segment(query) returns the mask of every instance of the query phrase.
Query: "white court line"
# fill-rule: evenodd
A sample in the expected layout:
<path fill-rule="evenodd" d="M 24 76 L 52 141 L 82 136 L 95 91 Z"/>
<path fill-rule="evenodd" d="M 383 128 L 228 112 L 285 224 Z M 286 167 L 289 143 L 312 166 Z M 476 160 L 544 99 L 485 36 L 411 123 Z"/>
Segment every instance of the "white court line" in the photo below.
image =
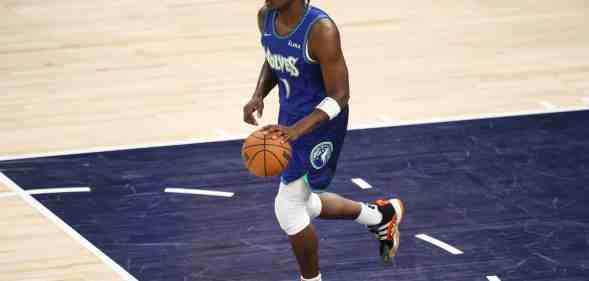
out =
<path fill-rule="evenodd" d="M 245 136 L 244 137 L 244 139 L 250 135 L 256 130 L 260 128 L 251 129 L 253 130 L 243 128 L 239 131 L 241 131 L 241 135 Z"/>
<path fill-rule="evenodd" d="M 384 124 L 388 124 L 388 125 L 392 126 L 398 123 L 399 122 L 394 121 L 393 119 L 386 115 L 379 115 L 379 117 L 378 117 Z"/>
<path fill-rule="evenodd" d="M 139 281 L 100 250 L 62 220 L 38 201 L 29 194 L 28 194 L 19 186 L 1 172 L 0 173 L 0 182 L 10 189 L 15 193 L 18 193 L 21 197 L 24 200 L 48 219 L 54 223 L 67 234 L 100 259 L 104 263 L 121 276 L 125 281 Z"/>
<path fill-rule="evenodd" d="M 103 152 L 138 149 L 162 147 L 194 144 L 225 141 L 236 140 L 243 139 L 236 136 L 231 137 L 227 136 L 219 138 L 197 138 L 178 141 L 147 143 L 129 145 L 111 146 L 97 147 L 41 153 L 35 153 L 23 154 L 0 156 L 0 161 L 4 161 L 57 156 Z M 579 106 L 563 108 L 558 108 L 558 110 L 536 110 L 513 112 L 507 112 L 483 114 L 465 115 L 459 115 L 443 118 L 434 118 L 401 122 L 397 122 L 394 124 L 383 124 L 382 122 L 371 124 L 350 126 L 350 130 L 356 130 L 377 128 L 390 127 L 397 127 L 414 125 L 431 124 L 448 122 L 474 120 L 490 118 L 511 117 L 541 114 L 568 112 L 584 110 L 589 110 L 589 104 L 583 106 Z"/>
<path fill-rule="evenodd" d="M 30 194 L 28 195 L 45 194 L 69 193 L 85 192 L 89 192 L 92 190 L 88 187 L 74 187 L 70 188 L 55 188 L 39 189 L 35 189 L 25 190 L 21 193 Z M 0 193 L 0 198 L 7 197 L 15 196 L 19 195 L 19 192 L 6 192 L 4 193 Z"/>
<path fill-rule="evenodd" d="M 498 278 L 500 277 L 494 276 L 487 276 L 485 277 L 489 280 L 487 281 L 500 281 L 502 280 Z"/>
<path fill-rule="evenodd" d="M 198 195 L 212 196 L 225 197 L 233 197 L 235 193 L 231 192 L 214 191 L 210 190 L 195 189 L 181 188 L 165 188 L 164 192 L 169 193 L 191 194 Z"/>
<path fill-rule="evenodd" d="M 423 240 L 441 248 L 449 252 L 454 255 L 459 255 L 464 253 L 460 250 L 444 242 L 432 237 L 425 234 L 419 234 L 414 236 L 417 238 Z"/>
<path fill-rule="evenodd" d="M 3 198 L 16 196 L 20 195 L 16 192 L 2 192 L 4 193 L 0 193 L 0 198 Z"/>
<path fill-rule="evenodd" d="M 219 128 L 217 129 L 215 129 L 216 134 L 220 136 L 222 138 L 227 139 L 231 139 L 238 138 L 238 137 L 234 135 L 223 129 Z"/>
<path fill-rule="evenodd" d="M 547 110 L 557 110 L 558 108 L 557 106 L 549 102 L 545 101 L 541 101 L 540 104 L 541 105 Z"/>
<path fill-rule="evenodd" d="M 372 187 L 371 185 L 361 178 L 353 178 L 350 180 L 362 189 L 371 189 Z"/>
<path fill-rule="evenodd" d="M 215 141 L 211 139 L 199 138 L 194 138 L 181 141 L 161 142 L 158 143 L 144 144 L 122 145 L 118 146 L 108 146 L 88 148 L 67 150 L 55 152 L 35 153 L 15 155 L 3 156 L 0 157 L 0 161 L 5 161 L 25 159 L 33 158 L 48 157 L 81 154 L 103 152 L 138 149 L 151 148 L 172 146 L 187 145 L 198 143 L 204 143 L 211 142 Z"/>
<path fill-rule="evenodd" d="M 382 123 L 376 123 L 372 124 L 351 126 L 350 130 L 357 130 L 378 128 L 387 127 L 397 127 L 417 125 L 432 124 L 449 122 L 464 121 L 484 119 L 492 118 L 513 117 L 533 115 L 542 114 L 571 112 L 585 110 L 589 110 L 589 106 L 585 105 L 580 106 L 575 106 L 563 108 L 559 108 L 556 110 L 552 110 L 538 109 L 525 111 L 493 113 L 483 114 L 464 115 L 460 115 L 444 118 L 432 118 L 419 120 L 403 121 L 405 122 L 400 121 L 391 126 L 383 126 Z"/>
<path fill-rule="evenodd" d="M 38 194 L 45 194 L 66 193 L 70 193 L 85 192 L 89 192 L 92 190 L 88 187 L 72 187 L 68 188 L 57 188 L 39 189 L 35 189 L 25 190 L 24 192 L 27 194 L 33 195 Z"/>

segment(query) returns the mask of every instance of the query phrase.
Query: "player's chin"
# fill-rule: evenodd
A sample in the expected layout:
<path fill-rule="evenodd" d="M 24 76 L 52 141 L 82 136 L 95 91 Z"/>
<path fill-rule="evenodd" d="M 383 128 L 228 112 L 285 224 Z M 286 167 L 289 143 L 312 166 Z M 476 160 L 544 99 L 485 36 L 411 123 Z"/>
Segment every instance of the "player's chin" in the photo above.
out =
<path fill-rule="evenodd" d="M 275 9 L 280 9 L 286 5 L 290 0 L 266 0 L 266 4 L 269 5 L 270 8 Z"/>

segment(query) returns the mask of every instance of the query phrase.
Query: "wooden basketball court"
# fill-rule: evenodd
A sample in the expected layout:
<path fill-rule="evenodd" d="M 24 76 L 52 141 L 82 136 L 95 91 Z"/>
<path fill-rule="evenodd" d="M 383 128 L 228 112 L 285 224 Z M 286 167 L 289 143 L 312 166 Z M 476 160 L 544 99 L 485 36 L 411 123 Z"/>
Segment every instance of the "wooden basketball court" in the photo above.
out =
<path fill-rule="evenodd" d="M 242 107 L 252 94 L 263 59 L 255 15 L 262 1 L 247 0 L 91 1 L 34 1 L 15 0 L 0 3 L 0 144 L 0 160 L 19 165 L 19 160 L 48 156 L 239 139 L 255 129 L 242 123 Z M 492 117 L 589 109 L 589 2 L 580 0 L 541 1 L 339 1 L 311 0 L 312 4 L 325 9 L 339 23 L 351 81 L 351 129 L 381 127 Z M 41 189 L 55 186 L 20 186 L 4 176 L 0 183 L 0 280 L 31 281 L 134 280 L 127 264 L 110 259 L 109 254 L 96 247 L 23 189 Z M 263 124 L 274 123 L 278 110 L 276 94 L 267 99 Z M 214 280 L 194 275 L 185 280 Z"/>

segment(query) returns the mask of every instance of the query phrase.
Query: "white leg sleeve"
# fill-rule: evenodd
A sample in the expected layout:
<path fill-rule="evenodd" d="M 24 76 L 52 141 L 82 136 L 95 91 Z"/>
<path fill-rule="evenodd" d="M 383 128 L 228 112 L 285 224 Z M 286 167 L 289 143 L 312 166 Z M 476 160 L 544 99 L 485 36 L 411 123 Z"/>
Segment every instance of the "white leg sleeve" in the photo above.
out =
<path fill-rule="evenodd" d="M 281 183 L 279 189 L 278 193 L 275 199 L 275 214 L 282 229 L 290 236 L 294 235 L 305 229 L 310 223 L 310 218 L 318 216 L 321 210 L 321 203 L 319 197 L 311 192 L 310 188 L 303 178 L 300 178 L 286 185 Z"/>
<path fill-rule="evenodd" d="M 315 219 L 316 218 L 320 215 L 322 208 L 322 203 L 320 198 L 317 194 L 313 193 L 311 193 L 308 200 L 307 201 L 307 211 L 311 219 Z"/>

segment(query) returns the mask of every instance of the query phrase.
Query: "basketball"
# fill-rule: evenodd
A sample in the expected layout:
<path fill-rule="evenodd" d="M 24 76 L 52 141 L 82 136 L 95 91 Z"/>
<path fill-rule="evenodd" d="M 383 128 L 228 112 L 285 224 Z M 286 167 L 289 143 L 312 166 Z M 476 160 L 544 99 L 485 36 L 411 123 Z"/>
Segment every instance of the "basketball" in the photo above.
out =
<path fill-rule="evenodd" d="M 247 138 L 246 138 L 242 147 L 242 156 L 245 165 L 251 173 L 259 177 L 265 177 L 276 176 L 282 173 L 291 158 L 291 147 L 289 143 L 282 143 L 278 140 L 275 140 L 265 135 L 260 131 L 255 131 Z"/>

